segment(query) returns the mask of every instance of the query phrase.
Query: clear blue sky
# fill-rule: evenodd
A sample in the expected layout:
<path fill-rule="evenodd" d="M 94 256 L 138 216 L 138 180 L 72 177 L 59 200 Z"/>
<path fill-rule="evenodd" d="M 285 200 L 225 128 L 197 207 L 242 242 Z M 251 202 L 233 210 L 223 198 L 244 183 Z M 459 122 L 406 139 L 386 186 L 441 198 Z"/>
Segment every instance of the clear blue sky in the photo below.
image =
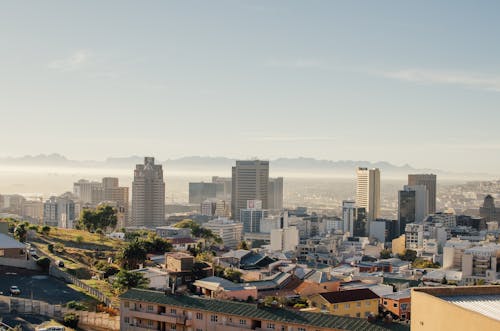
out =
<path fill-rule="evenodd" d="M 11 1 L 0 4 L 0 121 L 1 157 L 56 152 L 77 159 L 102 159 L 107 156 L 154 155 L 161 159 L 192 155 L 270 158 L 304 156 L 336 160 L 345 159 L 380 161 L 451 170 L 500 173 L 500 1 L 186 1 Z"/>

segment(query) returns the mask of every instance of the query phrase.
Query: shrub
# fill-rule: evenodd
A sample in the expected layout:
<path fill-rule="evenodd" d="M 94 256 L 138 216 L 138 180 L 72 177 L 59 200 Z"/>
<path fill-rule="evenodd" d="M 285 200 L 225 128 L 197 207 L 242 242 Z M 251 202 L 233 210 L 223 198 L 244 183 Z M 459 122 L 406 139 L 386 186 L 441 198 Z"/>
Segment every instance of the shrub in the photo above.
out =
<path fill-rule="evenodd" d="M 79 320 L 79 316 L 73 313 L 66 313 L 63 318 L 63 325 L 64 325 L 71 328 L 76 328 L 78 324 Z"/>
<path fill-rule="evenodd" d="M 97 311 L 99 312 L 103 312 L 108 314 L 111 316 L 116 316 L 119 314 L 119 310 L 111 307 L 109 307 L 103 304 L 99 304 L 98 306 L 97 304 Z"/>
<path fill-rule="evenodd" d="M 69 301 L 66 305 L 67 308 L 78 310 L 87 310 L 88 308 L 88 307 L 81 303 L 74 301 Z"/>
<path fill-rule="evenodd" d="M 42 234 L 47 235 L 50 233 L 50 228 L 51 230 L 50 226 L 45 225 L 45 226 L 42 227 L 41 232 Z"/>
<path fill-rule="evenodd" d="M 43 258 L 40 258 L 36 261 L 37 265 L 41 267 L 44 271 L 46 271 L 48 270 L 50 266 L 50 262 L 49 258 L 45 257 L 41 257 Z"/>
<path fill-rule="evenodd" d="M 47 250 L 48 249 L 50 253 L 54 253 L 54 245 L 52 244 L 48 244 L 47 246 Z"/>
<path fill-rule="evenodd" d="M 84 239 L 83 236 L 79 235 L 75 238 L 77 243 L 80 244 L 82 243 Z"/>

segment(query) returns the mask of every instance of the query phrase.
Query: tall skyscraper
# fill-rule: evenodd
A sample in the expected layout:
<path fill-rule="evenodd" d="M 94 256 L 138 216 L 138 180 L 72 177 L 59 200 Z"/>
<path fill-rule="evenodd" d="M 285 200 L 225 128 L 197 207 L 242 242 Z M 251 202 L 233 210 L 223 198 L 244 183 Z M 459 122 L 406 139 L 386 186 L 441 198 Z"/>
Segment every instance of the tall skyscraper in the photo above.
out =
<path fill-rule="evenodd" d="M 427 214 L 432 214 L 436 213 L 436 191 L 437 183 L 435 174 L 408 174 L 408 185 L 412 186 L 417 185 L 423 185 L 427 188 L 428 194 L 428 204 L 427 202 L 428 207 Z"/>
<path fill-rule="evenodd" d="M 283 208 L 283 177 L 280 177 L 276 178 L 269 178 L 268 199 L 268 209 L 271 210 L 282 210 Z"/>
<path fill-rule="evenodd" d="M 269 161 L 253 160 L 248 161 L 236 161 L 236 166 L 232 167 L 232 190 L 231 209 L 233 219 L 239 221 L 240 219 L 240 210 L 246 208 L 248 200 L 261 200 L 263 209 L 268 209 L 269 170 Z"/>
<path fill-rule="evenodd" d="M 365 208 L 367 217 L 369 222 L 380 217 L 380 170 L 377 168 L 371 169 L 358 167 L 357 170 L 356 204 L 360 208 Z"/>
<path fill-rule="evenodd" d="M 165 184 L 163 180 L 163 171 L 161 165 L 156 165 L 153 157 L 145 157 L 144 164 L 137 164 L 134 173 L 134 180 L 132 186 L 132 211 L 131 226 L 142 226 L 150 228 L 165 225 Z"/>
<path fill-rule="evenodd" d="M 398 196 L 398 217 L 400 234 L 404 233 L 406 224 L 413 223 L 422 223 L 427 214 L 428 192 L 424 185 L 417 185 L 411 186 L 405 185 L 403 190 L 399 191 Z"/>

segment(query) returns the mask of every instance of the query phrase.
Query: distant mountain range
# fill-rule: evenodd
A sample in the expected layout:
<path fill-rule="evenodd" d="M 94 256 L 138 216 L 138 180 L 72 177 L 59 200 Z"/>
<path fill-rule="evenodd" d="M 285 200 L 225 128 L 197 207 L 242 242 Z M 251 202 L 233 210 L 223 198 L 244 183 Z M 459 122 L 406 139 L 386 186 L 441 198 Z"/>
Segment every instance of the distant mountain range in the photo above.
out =
<path fill-rule="evenodd" d="M 377 162 L 344 160 L 338 161 L 326 160 L 322 160 L 311 158 L 300 157 L 298 158 L 279 158 L 271 161 L 271 168 L 274 173 L 281 171 L 286 172 L 304 173 L 313 172 L 336 174 L 334 173 L 346 173 L 353 174 L 355 168 L 359 166 L 371 168 L 373 167 L 380 168 L 382 172 L 393 173 L 427 172 L 442 173 L 442 171 L 429 169 L 416 169 L 407 164 L 402 166 L 394 165 L 388 162 Z M 48 155 L 42 154 L 34 156 L 29 155 L 21 157 L 8 157 L 0 158 L 0 165 L 38 167 L 42 166 L 47 167 L 91 167 L 114 168 L 125 168 L 132 169 L 135 165 L 143 162 L 143 157 L 138 156 L 120 157 L 110 157 L 103 161 L 87 160 L 71 160 L 60 154 L 52 154 Z M 220 157 L 189 156 L 191 157 L 185 157 L 160 161 L 167 169 L 174 170 L 192 171 L 203 170 L 215 170 L 228 169 L 235 164 L 236 159 Z"/>

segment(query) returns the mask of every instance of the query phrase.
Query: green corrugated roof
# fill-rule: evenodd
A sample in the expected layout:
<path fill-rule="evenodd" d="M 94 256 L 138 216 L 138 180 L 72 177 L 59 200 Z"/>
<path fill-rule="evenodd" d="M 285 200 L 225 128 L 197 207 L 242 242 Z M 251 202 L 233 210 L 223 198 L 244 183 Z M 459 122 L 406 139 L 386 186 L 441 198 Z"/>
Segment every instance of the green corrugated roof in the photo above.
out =
<path fill-rule="evenodd" d="M 319 313 L 291 311 L 293 310 L 264 307 L 259 307 L 255 304 L 250 304 L 224 300 L 208 299 L 177 295 L 166 295 L 162 292 L 138 289 L 131 289 L 120 296 L 121 299 L 141 301 L 146 302 L 202 310 L 217 313 L 217 312 L 256 319 L 292 323 L 325 328 L 330 328 L 346 330 L 356 330 L 379 331 L 392 329 L 386 327 L 370 323 L 366 319 L 345 317 Z"/>

